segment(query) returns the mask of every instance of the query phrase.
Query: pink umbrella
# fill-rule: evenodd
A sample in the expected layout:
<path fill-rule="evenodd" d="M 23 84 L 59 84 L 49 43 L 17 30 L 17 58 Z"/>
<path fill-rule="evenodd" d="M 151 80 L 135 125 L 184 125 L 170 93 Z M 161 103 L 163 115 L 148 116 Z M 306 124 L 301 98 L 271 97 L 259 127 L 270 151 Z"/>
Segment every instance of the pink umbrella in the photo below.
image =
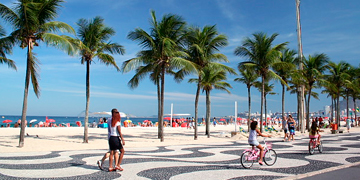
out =
<path fill-rule="evenodd" d="M 145 120 L 142 122 L 146 123 L 151 121 L 150 120 Z"/>
<path fill-rule="evenodd" d="M 238 117 L 237 120 L 242 120 L 242 118 Z"/>
<path fill-rule="evenodd" d="M 224 118 L 220 119 L 220 121 L 226 121 L 226 119 L 222 119 Z"/>
<path fill-rule="evenodd" d="M 1 122 L 3 123 L 9 123 L 13 121 L 8 119 L 3 121 Z"/>
<path fill-rule="evenodd" d="M 164 120 L 170 120 L 172 118 L 170 117 L 164 117 Z"/>

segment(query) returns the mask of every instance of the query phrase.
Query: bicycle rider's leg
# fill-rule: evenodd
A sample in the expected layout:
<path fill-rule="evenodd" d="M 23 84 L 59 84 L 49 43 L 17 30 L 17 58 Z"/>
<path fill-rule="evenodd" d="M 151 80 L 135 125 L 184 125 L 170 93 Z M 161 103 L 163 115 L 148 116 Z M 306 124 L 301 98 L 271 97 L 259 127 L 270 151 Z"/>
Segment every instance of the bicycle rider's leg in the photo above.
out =
<path fill-rule="evenodd" d="M 264 162 L 262 162 L 264 154 L 264 149 L 260 143 L 258 146 L 256 146 L 260 151 L 260 156 L 259 163 L 261 164 Z"/>
<path fill-rule="evenodd" d="M 320 144 L 320 141 L 321 135 L 319 134 L 318 133 L 317 144 Z"/>

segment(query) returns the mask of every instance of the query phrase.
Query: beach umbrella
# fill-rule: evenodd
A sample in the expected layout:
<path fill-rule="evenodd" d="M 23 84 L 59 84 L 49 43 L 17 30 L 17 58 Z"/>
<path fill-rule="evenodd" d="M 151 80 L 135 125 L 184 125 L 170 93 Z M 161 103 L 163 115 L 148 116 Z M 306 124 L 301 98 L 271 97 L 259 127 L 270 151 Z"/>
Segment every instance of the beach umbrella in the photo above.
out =
<path fill-rule="evenodd" d="M 37 119 L 33 119 L 28 122 L 31 123 L 38 121 L 37 120 Z"/>
<path fill-rule="evenodd" d="M 8 119 L 3 121 L 1 122 L 3 123 L 9 123 L 13 121 Z"/>
<path fill-rule="evenodd" d="M 151 121 L 150 120 L 145 120 L 142 122 L 146 123 Z"/>
<path fill-rule="evenodd" d="M 133 121 L 131 120 L 126 120 L 123 122 L 131 123 Z"/>
<path fill-rule="evenodd" d="M 220 121 L 226 121 L 226 119 L 222 119 L 224 118 L 220 119 Z"/>
<path fill-rule="evenodd" d="M 164 117 L 164 120 L 171 120 L 171 117 Z"/>

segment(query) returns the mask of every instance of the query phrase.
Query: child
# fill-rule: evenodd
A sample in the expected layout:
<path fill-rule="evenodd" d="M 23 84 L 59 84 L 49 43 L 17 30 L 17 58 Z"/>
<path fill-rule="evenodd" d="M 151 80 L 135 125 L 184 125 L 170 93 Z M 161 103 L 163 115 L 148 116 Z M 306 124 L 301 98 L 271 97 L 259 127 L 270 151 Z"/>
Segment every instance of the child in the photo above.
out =
<path fill-rule="evenodd" d="M 319 129 L 316 122 L 314 120 L 312 123 L 311 129 L 310 127 L 309 138 L 313 138 L 317 139 L 317 144 L 321 143 L 320 142 L 321 134 L 320 136 L 319 132 L 324 132 L 323 130 L 319 130 Z"/>
<path fill-rule="evenodd" d="M 250 128 L 251 128 L 250 130 L 248 142 L 251 146 L 256 146 L 260 151 L 260 155 L 259 164 L 262 165 L 263 165 L 262 158 L 263 160 L 264 153 L 264 149 L 259 143 L 257 140 L 257 134 L 258 134 L 263 137 L 271 137 L 271 135 L 267 135 L 263 134 L 257 129 L 257 126 L 258 122 L 257 121 L 253 121 L 252 123 L 251 121 Z"/>

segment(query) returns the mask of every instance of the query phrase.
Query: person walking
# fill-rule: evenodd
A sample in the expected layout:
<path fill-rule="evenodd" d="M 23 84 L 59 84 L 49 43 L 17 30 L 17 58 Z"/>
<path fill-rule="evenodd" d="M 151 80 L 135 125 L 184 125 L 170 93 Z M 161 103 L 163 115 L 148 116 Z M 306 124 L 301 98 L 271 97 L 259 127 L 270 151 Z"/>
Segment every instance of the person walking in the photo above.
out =
<path fill-rule="evenodd" d="M 285 116 L 284 115 L 282 122 L 282 128 L 284 132 L 284 137 L 283 141 L 285 141 L 289 140 L 289 135 L 288 131 L 287 120 Z"/>
<path fill-rule="evenodd" d="M 121 128 L 120 119 L 121 119 L 120 114 L 118 110 L 114 108 L 111 112 L 112 113 L 112 117 L 108 120 L 108 138 L 110 150 L 109 165 L 109 172 L 118 170 L 123 171 L 123 168 L 120 166 L 125 152 L 123 147 L 125 144 L 125 142 L 121 132 Z M 113 168 L 113 162 L 115 158 L 115 168 Z M 120 156 L 119 154 L 117 150 L 120 150 Z"/>
<path fill-rule="evenodd" d="M 290 133 L 289 142 L 290 140 L 291 138 L 291 141 L 294 141 L 294 137 L 295 133 L 296 122 L 292 117 L 292 115 L 289 115 L 289 117 L 287 121 L 288 123 L 288 128 Z"/>

